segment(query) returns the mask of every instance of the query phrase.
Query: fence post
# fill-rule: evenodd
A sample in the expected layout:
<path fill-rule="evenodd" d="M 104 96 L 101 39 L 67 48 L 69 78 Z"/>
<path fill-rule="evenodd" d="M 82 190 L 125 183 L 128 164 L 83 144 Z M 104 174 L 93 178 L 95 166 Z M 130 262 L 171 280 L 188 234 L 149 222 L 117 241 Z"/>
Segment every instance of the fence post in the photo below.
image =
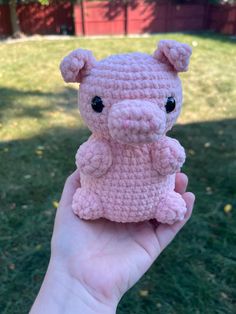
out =
<path fill-rule="evenodd" d="M 233 35 L 236 35 L 236 6 L 235 4 L 234 11 L 234 31 Z"/>
<path fill-rule="evenodd" d="M 125 1 L 124 4 L 124 35 L 127 36 L 128 34 L 128 1 Z"/>
<path fill-rule="evenodd" d="M 84 36 L 86 35 L 85 26 L 85 22 L 84 7 L 84 0 L 79 0 L 80 4 L 81 12 L 81 21 L 82 31 L 82 35 Z"/>
<path fill-rule="evenodd" d="M 166 9 L 165 27 L 165 31 L 168 32 L 170 31 L 172 27 L 171 26 L 172 20 L 171 22 L 172 18 L 172 1 L 170 0 L 168 0 L 166 6 L 167 6 Z"/>
<path fill-rule="evenodd" d="M 205 30 L 209 28 L 210 22 L 209 17 L 210 19 L 210 5 L 208 1 L 209 0 L 206 0 L 204 5 L 204 9 L 205 13 L 204 11 L 203 26 L 203 30 Z"/>

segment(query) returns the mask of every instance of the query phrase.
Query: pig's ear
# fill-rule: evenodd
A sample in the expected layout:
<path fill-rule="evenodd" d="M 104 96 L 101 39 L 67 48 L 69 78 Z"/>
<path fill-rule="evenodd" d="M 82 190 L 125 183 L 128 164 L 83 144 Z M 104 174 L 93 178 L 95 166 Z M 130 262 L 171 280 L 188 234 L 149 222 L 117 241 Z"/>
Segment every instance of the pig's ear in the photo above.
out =
<path fill-rule="evenodd" d="M 153 56 L 158 60 L 161 62 L 171 64 L 177 72 L 184 72 L 188 70 L 188 66 L 190 58 L 192 51 L 191 47 L 189 45 L 172 40 L 161 40 L 158 44 L 158 46 Z"/>
<path fill-rule="evenodd" d="M 95 65 L 96 61 L 92 54 L 92 52 L 88 50 L 78 49 L 73 51 L 63 59 L 60 65 L 60 70 L 63 78 L 65 82 L 82 82 L 83 78 L 87 75 L 88 75 L 93 66 Z"/>

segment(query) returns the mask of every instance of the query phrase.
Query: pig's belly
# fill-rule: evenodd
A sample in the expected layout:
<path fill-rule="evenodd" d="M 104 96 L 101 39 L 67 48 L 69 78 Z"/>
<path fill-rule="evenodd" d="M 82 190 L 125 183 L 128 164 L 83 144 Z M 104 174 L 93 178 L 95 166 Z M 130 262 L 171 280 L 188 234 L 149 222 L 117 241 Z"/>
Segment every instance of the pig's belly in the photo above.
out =
<path fill-rule="evenodd" d="M 101 200 L 104 211 L 104 217 L 110 220 L 120 222 L 136 222 L 154 218 L 160 196 L 174 190 L 174 185 L 175 175 L 167 176 L 161 176 L 158 172 L 153 169 L 150 162 L 142 162 L 129 165 L 122 163 L 113 163 L 107 174 L 99 178 L 94 178 L 81 176 L 81 182 L 82 186 L 95 193 Z"/>

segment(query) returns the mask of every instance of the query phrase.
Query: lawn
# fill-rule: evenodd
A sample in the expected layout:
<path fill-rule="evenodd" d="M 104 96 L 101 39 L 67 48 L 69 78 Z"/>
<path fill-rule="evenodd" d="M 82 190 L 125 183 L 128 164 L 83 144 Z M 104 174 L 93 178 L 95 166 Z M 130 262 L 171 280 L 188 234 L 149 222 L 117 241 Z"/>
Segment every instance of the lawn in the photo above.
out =
<path fill-rule="evenodd" d="M 188 158 L 183 170 L 189 175 L 189 187 L 196 195 L 197 199 L 194 213 L 192 219 L 171 245 L 154 264 L 139 283 L 126 294 L 119 305 L 118 314 L 151 314 L 155 313 L 172 314 L 197 314 L 233 313 L 236 299 L 236 235 L 236 99 L 236 47 L 235 40 L 210 34 L 195 35 L 179 34 L 166 34 L 143 38 L 72 39 L 56 41 L 42 40 L 0 45 L 0 198 L 0 262 L 1 266 L 0 313 L 6 314 L 19 313 L 27 313 L 37 293 L 47 266 L 50 252 L 50 240 L 56 208 L 65 178 L 74 170 L 74 155 L 79 145 L 87 139 L 89 133 L 81 120 L 76 107 L 76 86 L 64 84 L 60 76 L 58 65 L 62 57 L 78 46 L 94 50 L 95 56 L 99 59 L 112 53 L 138 51 L 152 53 L 158 40 L 164 37 L 186 42 L 193 46 L 193 55 L 189 72 L 181 75 L 184 87 L 184 105 L 181 117 L 171 133 L 185 146 Z"/>

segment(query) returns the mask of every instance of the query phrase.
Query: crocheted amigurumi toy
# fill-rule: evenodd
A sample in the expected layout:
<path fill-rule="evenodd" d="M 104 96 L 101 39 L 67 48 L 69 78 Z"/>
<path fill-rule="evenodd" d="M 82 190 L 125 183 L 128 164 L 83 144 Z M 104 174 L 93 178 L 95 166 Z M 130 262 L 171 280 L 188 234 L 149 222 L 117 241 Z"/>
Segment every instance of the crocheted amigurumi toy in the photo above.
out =
<path fill-rule="evenodd" d="M 61 72 L 65 82 L 75 82 L 80 83 L 79 96 L 78 102 L 81 115 L 92 133 L 89 139 L 80 146 L 76 155 L 76 164 L 80 172 L 81 180 L 81 186 L 74 195 L 72 207 L 75 214 L 84 219 L 96 219 L 103 217 L 116 222 L 137 222 L 155 218 L 158 222 L 171 224 L 184 218 L 186 211 L 186 205 L 181 195 L 174 191 L 175 179 L 175 173 L 179 171 L 185 160 L 185 151 L 178 141 L 166 136 L 166 132 L 171 129 L 180 113 L 182 102 L 182 92 L 181 81 L 178 76 L 178 72 L 187 71 L 191 50 L 190 46 L 171 40 L 161 40 L 153 55 L 141 53 L 130 53 L 111 56 L 100 61 L 96 61 L 91 51 L 80 49 L 75 50 L 65 57 L 60 66 Z"/>

